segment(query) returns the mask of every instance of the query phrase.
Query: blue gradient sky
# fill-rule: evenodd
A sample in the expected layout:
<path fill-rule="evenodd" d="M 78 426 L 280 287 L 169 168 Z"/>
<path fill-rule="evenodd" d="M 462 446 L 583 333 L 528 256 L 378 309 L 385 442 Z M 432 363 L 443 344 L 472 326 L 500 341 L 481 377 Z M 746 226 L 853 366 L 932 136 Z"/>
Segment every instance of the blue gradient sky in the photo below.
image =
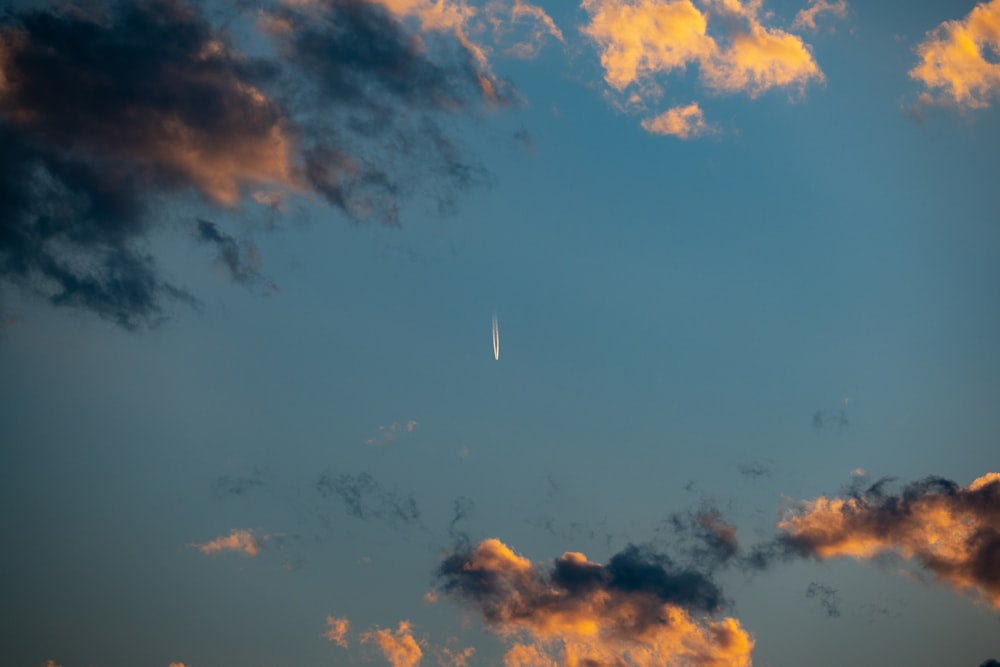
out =
<path fill-rule="evenodd" d="M 650 134 L 611 102 L 594 45 L 580 33 L 584 9 L 542 1 L 567 41 L 548 40 L 534 60 L 493 56 L 492 70 L 515 85 L 523 104 L 441 122 L 489 172 L 489 184 L 462 192 L 455 211 L 442 216 L 421 185 L 403 205 L 399 227 L 352 221 L 316 197 L 303 194 L 274 216 L 248 202 L 222 209 L 193 197 L 163 198 L 159 226 L 143 240 L 166 276 L 198 296 L 199 308 L 176 305 L 160 325 L 129 331 L 83 310 L 53 307 L 22 284 L 0 281 L 0 530 L 6 537 L 0 583 L 4 665 L 214 667 L 388 664 L 372 645 L 342 648 L 323 637 L 326 616 L 348 617 L 357 632 L 410 620 L 432 666 L 431 645 L 475 646 L 472 665 L 501 665 L 505 646 L 468 610 L 447 598 L 426 603 L 438 564 L 461 530 L 473 544 L 493 536 L 540 564 L 574 550 L 602 563 L 631 542 L 671 550 L 670 513 L 717 506 L 746 546 L 772 537 L 779 514 L 794 500 L 837 495 L 860 467 L 872 481 L 890 475 L 905 483 L 936 474 L 963 485 L 1000 468 L 1000 224 L 1000 115 L 995 108 L 930 107 L 919 122 L 907 114 L 925 88 L 907 75 L 928 30 L 968 15 L 975 2 L 852 2 L 845 18 L 827 17 L 818 32 L 801 31 L 827 81 L 750 95 L 708 91 L 692 69 L 660 77 L 666 106 L 697 101 L 719 134 L 687 140 Z M 790 561 L 756 575 L 731 568 L 714 575 L 731 604 L 725 611 L 754 636 L 756 666 L 976 665 L 1000 656 L 997 609 L 932 577 L 899 576 L 900 562 L 847 559 Z M 183 221 L 201 216 L 256 245 L 268 287 L 235 285 L 208 246 L 189 242 Z M 363 519 L 315 488 L 323 473 L 372 476 L 381 498 L 414 499 L 420 519 L 395 519 L 372 508 Z M 201 553 L 196 547 L 236 528 L 269 536 L 259 555 Z M 814 582 L 834 589 L 840 616 L 830 617 L 807 589 Z M 769 25 L 788 27 L 801 2 L 773 2 Z M 498 314 L 502 355 L 494 362 L 489 335 L 492 312 Z M 468 511 L 454 523 L 456 500 Z"/>

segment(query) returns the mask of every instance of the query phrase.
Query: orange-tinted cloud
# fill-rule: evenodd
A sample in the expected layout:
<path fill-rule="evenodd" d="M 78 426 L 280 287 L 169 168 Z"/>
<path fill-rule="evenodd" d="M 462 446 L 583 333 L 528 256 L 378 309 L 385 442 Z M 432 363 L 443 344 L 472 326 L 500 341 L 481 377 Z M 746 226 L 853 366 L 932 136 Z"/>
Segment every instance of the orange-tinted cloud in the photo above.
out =
<path fill-rule="evenodd" d="M 909 72 L 910 77 L 922 83 L 930 90 L 921 96 L 922 103 L 948 102 L 962 108 L 980 108 L 988 106 L 990 100 L 1000 89 L 1000 63 L 996 62 L 1000 49 L 1000 0 L 977 4 L 962 20 L 945 21 L 929 34 L 916 50 L 921 62 Z M 989 54 L 993 60 L 986 59 Z"/>
<path fill-rule="evenodd" d="M 825 79 L 808 46 L 799 36 L 762 24 L 762 0 L 707 0 L 700 8 L 689 0 L 582 0 L 582 6 L 590 16 L 590 22 L 580 30 L 597 45 L 607 84 L 625 96 L 628 106 L 641 108 L 662 95 L 661 77 L 697 65 L 703 84 L 717 92 L 733 93 L 742 92 L 754 97 L 774 88 L 789 88 L 801 92 L 808 83 Z M 642 124 L 648 130 L 682 137 L 681 133 L 666 130 L 683 127 L 679 110 L 658 123 L 653 119 Z"/>
<path fill-rule="evenodd" d="M 475 653 L 475 647 L 467 647 L 459 649 L 453 649 L 447 646 L 443 646 L 438 651 L 438 662 L 444 667 L 468 667 L 470 660 Z"/>
<path fill-rule="evenodd" d="M 811 0 L 810 6 L 801 10 L 797 13 L 792 25 L 794 29 L 805 29 L 816 30 L 816 18 L 821 14 L 829 14 L 838 18 L 842 18 L 846 16 L 848 6 L 846 0 L 836 0 L 832 2 L 828 0 Z"/>
<path fill-rule="evenodd" d="M 327 631 L 322 635 L 342 648 L 348 648 L 348 644 L 346 636 L 350 628 L 350 621 L 346 618 L 336 618 L 328 615 L 326 618 L 326 623 L 328 627 Z"/>
<path fill-rule="evenodd" d="M 362 644 L 374 643 L 378 646 L 386 660 L 394 667 L 416 667 L 420 664 L 423 654 L 419 644 L 413 637 L 411 624 L 407 621 L 401 621 L 395 633 L 389 629 L 380 629 L 364 633 L 360 636 Z"/>
<path fill-rule="evenodd" d="M 112 86 L 102 86 L 86 76 L 53 89 L 35 69 L 53 72 L 72 66 L 62 59 L 75 58 L 77 67 L 93 67 L 95 57 L 73 52 L 65 46 L 49 50 L 36 36 L 41 32 L 30 20 L 22 27 L 7 27 L 0 38 L 0 112 L 17 127 L 28 133 L 44 134 L 68 148 L 112 156 L 152 174 L 190 184 L 214 202 L 229 205 L 235 204 L 244 185 L 258 184 L 294 186 L 295 174 L 291 159 L 294 147 L 282 108 L 240 72 L 249 62 L 218 35 L 213 35 L 191 6 L 163 1 L 129 13 L 139 31 L 152 27 L 144 24 L 146 10 L 162 13 L 169 29 L 182 25 L 197 32 L 194 42 L 174 44 L 176 62 L 149 62 L 147 75 L 151 85 L 170 90 L 170 96 L 142 90 L 127 93 Z M 110 41 L 104 33 L 116 27 L 95 22 L 91 24 L 93 39 Z M 128 104 L 115 108 L 116 96 L 131 94 Z M 127 46 L 114 44 L 118 57 L 128 58 Z M 79 112 L 70 116 L 60 102 Z M 47 94 L 39 98 L 39 87 L 45 87 Z M 72 32 L 72 24 L 62 27 L 65 33 Z"/>
<path fill-rule="evenodd" d="M 689 0 L 583 0 L 582 6 L 590 15 L 590 23 L 580 30 L 595 42 L 599 49 L 606 82 L 619 92 L 656 74 L 665 74 L 693 63 L 704 62 L 717 52 L 716 41 L 707 35 L 707 17 Z"/>
<path fill-rule="evenodd" d="M 654 134 L 671 135 L 684 139 L 694 138 L 713 131 L 712 127 L 705 122 L 702 110 L 696 102 L 685 106 L 672 108 L 654 118 L 644 119 L 640 125 L 649 132 Z"/>
<path fill-rule="evenodd" d="M 506 667 L 535 667 L 601 665 L 720 667 L 749 667 L 754 641 L 733 617 L 716 620 L 703 615 L 722 604 L 717 588 L 702 574 L 674 569 L 666 557 L 644 553 L 633 546 L 612 558 L 607 565 L 590 562 L 582 553 L 568 552 L 556 560 L 551 569 L 540 568 L 498 540 L 488 539 L 471 549 L 453 554 L 443 562 L 439 572 L 444 590 L 477 608 L 492 631 L 512 644 L 505 657 Z"/>
<path fill-rule="evenodd" d="M 802 503 L 787 514 L 778 526 L 796 549 L 821 559 L 844 556 L 862 560 L 890 552 L 912 560 L 958 591 L 973 590 L 995 608 L 1000 609 L 1000 473 L 988 473 L 965 488 L 938 477 L 907 485 L 899 495 L 886 494 L 883 489 L 885 482 L 879 482 L 863 492 L 847 498 L 820 498 Z"/>
<path fill-rule="evenodd" d="M 260 543 L 250 530 L 240 529 L 233 529 L 229 535 L 219 537 L 206 543 L 192 545 L 205 554 L 214 554 L 226 551 L 232 551 L 239 552 L 251 557 L 257 556 L 260 549 Z"/>

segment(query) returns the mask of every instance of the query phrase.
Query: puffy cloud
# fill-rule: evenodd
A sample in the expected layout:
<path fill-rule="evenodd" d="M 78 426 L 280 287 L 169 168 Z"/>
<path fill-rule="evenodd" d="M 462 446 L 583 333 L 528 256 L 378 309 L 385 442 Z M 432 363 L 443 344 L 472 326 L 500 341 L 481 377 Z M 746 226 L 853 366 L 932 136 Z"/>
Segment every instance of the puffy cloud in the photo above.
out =
<path fill-rule="evenodd" d="M 462 549 L 444 559 L 438 573 L 444 591 L 478 609 L 490 629 L 512 644 L 505 657 L 507 667 L 568 666 L 628 664 L 642 667 L 656 665 L 735 667 L 750 665 L 754 641 L 735 618 L 712 619 L 702 616 L 722 606 L 721 592 L 708 577 L 693 571 L 676 569 L 668 558 L 631 547 L 612 557 L 607 565 L 590 562 L 582 553 L 566 552 L 548 569 L 540 568 L 498 540 L 489 538 L 471 549 Z"/>
<path fill-rule="evenodd" d="M 821 14 L 830 14 L 835 17 L 842 18 L 846 16 L 848 6 L 846 0 L 835 0 L 833 3 L 828 0 L 811 0 L 810 6 L 802 9 L 797 13 L 793 22 L 792 27 L 796 29 L 805 29 L 816 30 L 816 17 Z"/>
<path fill-rule="evenodd" d="M 378 646 L 386 660 L 394 667 L 416 667 L 420 664 L 423 654 L 421 647 L 412 635 L 412 627 L 408 621 L 401 621 L 395 633 L 389 629 L 379 629 L 361 634 L 361 644 L 374 644 Z"/>
<path fill-rule="evenodd" d="M 705 122 L 702 110 L 697 103 L 692 103 L 686 106 L 673 108 L 653 118 L 645 119 L 641 122 L 641 126 L 650 133 L 675 136 L 681 139 L 694 138 L 713 131 L 712 127 Z"/>
<path fill-rule="evenodd" d="M 257 556 L 260 550 L 260 543 L 250 530 L 240 529 L 232 529 L 229 535 L 219 537 L 206 543 L 192 545 L 205 554 L 213 554 L 225 551 L 236 551 L 251 557 Z"/>
<path fill-rule="evenodd" d="M 928 34 L 916 50 L 921 61 L 908 74 L 931 90 L 921 96 L 921 103 L 949 102 L 961 108 L 980 108 L 988 106 L 990 98 L 1000 90 L 1000 64 L 994 59 L 1000 51 L 1000 0 L 977 4 L 964 19 L 944 22 Z M 992 54 L 994 60 L 987 59 L 987 54 Z"/>
<path fill-rule="evenodd" d="M 728 93 L 743 92 L 753 97 L 773 88 L 790 88 L 800 91 L 811 81 L 822 81 L 824 77 L 809 48 L 800 37 L 779 29 L 762 25 L 762 0 L 708 0 L 702 9 L 689 0 L 582 0 L 582 7 L 590 14 L 590 22 L 580 29 L 597 45 L 607 84 L 625 96 L 628 106 L 639 108 L 663 95 L 659 77 L 696 64 L 703 84 L 715 91 Z M 642 126 L 651 132 L 688 138 L 708 131 L 698 106 L 672 108 L 658 117 L 643 121 Z"/>
<path fill-rule="evenodd" d="M 260 23 L 276 44 L 273 55 L 254 58 L 243 53 L 227 30 L 210 22 L 202 5 L 191 0 L 107 1 L 72 9 L 10 9 L 0 20 L 0 244 L 0 280 L 15 283 L 57 305 L 87 310 L 128 329 L 161 322 L 168 302 L 195 303 L 193 296 L 164 278 L 145 243 L 156 228 L 169 227 L 170 201 L 178 200 L 224 214 L 242 206 L 266 207 L 279 214 L 289 197 L 316 194 L 350 218 L 397 224 L 402 202 L 416 195 L 430 196 L 445 213 L 453 209 L 459 193 L 486 181 L 486 171 L 441 127 L 440 117 L 472 114 L 516 99 L 512 89 L 490 73 L 483 50 L 469 41 L 464 26 L 473 11 L 460 2 L 420 0 L 295 0 L 262 12 Z M 195 238 L 218 248 L 218 260 L 238 282 L 253 283 L 260 277 L 256 249 L 201 219 Z M 510 13 L 537 22 L 543 14 L 517 3 Z"/>
<path fill-rule="evenodd" d="M 889 553 L 915 560 L 920 566 L 957 590 L 973 590 L 995 608 L 1000 608 L 1000 473 L 988 473 L 965 488 L 942 478 L 930 478 L 907 485 L 900 494 L 885 493 L 886 479 L 846 498 L 820 498 L 804 502 L 788 512 L 779 525 L 789 547 L 820 559 L 847 556 L 862 560 Z"/>
<path fill-rule="evenodd" d="M 667 73 L 683 68 L 688 64 L 705 61 L 717 52 L 715 40 L 707 35 L 707 17 L 688 0 L 583 0 L 582 6 L 590 15 L 590 23 L 580 29 L 597 44 L 607 83 L 619 92 L 655 74 Z"/>
<path fill-rule="evenodd" d="M 325 620 L 328 628 L 322 635 L 342 648 L 348 648 L 348 644 L 346 636 L 350 628 L 350 623 L 348 618 L 337 618 L 328 615 Z"/>

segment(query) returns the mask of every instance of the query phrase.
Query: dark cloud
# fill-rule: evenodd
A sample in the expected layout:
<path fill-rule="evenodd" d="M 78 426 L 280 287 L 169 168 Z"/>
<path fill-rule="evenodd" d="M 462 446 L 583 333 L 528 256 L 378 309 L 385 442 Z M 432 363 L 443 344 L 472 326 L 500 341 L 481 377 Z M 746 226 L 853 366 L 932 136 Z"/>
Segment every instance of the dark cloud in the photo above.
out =
<path fill-rule="evenodd" d="M 160 322 L 171 302 L 196 303 L 185 290 L 164 277 L 147 245 L 151 232 L 169 223 L 173 201 L 223 212 L 252 201 L 277 213 L 286 195 L 313 190 L 353 219 L 397 222 L 402 201 L 418 192 L 428 195 L 442 212 L 452 210 L 462 190 L 486 182 L 486 173 L 443 128 L 440 118 L 474 114 L 487 107 L 511 102 L 513 97 L 475 58 L 470 44 L 449 33 L 420 36 L 376 4 L 358 0 L 329 0 L 294 9 L 285 5 L 260 14 L 279 47 L 277 57 L 251 57 L 239 51 L 227 31 L 211 24 L 200 5 L 184 0 L 140 0 L 89 4 L 59 9 L 10 9 L 0 21 L 0 280 L 16 284 L 56 305 L 84 309 L 128 329 Z M 216 247 L 219 261 L 237 282 L 252 283 L 260 278 L 255 248 L 224 233 L 215 223 L 200 220 L 197 238 Z"/>
<path fill-rule="evenodd" d="M 245 240 L 238 240 L 222 231 L 216 224 L 199 218 L 197 222 L 197 237 L 199 241 L 213 245 L 217 252 L 217 262 L 226 269 L 232 279 L 237 282 L 245 284 L 253 283 L 261 280 L 259 251 L 252 242 Z"/>
<path fill-rule="evenodd" d="M 781 539 L 787 554 L 796 553 L 822 559 L 845 556 L 868 560 L 892 556 L 915 561 L 918 566 L 959 591 L 971 589 L 996 608 L 1000 608 L 1000 473 L 988 473 L 965 488 L 941 477 L 931 477 L 906 485 L 900 493 L 890 491 L 891 480 L 883 479 L 844 498 L 821 498 L 800 503 L 780 521 Z"/>
<path fill-rule="evenodd" d="M 534 137 L 527 129 L 522 127 L 512 135 L 512 147 L 516 152 L 524 154 L 530 154 L 535 152 L 536 144 Z"/>
<path fill-rule="evenodd" d="M 582 553 L 566 552 L 547 568 L 536 566 L 498 540 L 490 538 L 472 548 L 463 547 L 446 556 L 437 571 L 441 590 L 477 610 L 492 630 L 504 638 L 527 637 L 532 644 L 517 643 L 509 650 L 507 664 L 523 664 L 516 661 L 531 657 L 534 664 L 610 665 L 627 663 L 646 666 L 669 664 L 748 666 L 753 642 L 734 618 L 717 621 L 696 618 L 718 610 L 724 604 L 720 590 L 707 575 L 676 567 L 668 557 L 631 545 L 602 565 L 588 560 Z"/>
<path fill-rule="evenodd" d="M 480 164 L 467 158 L 461 146 L 444 132 L 438 118 L 456 114 L 473 114 L 488 104 L 509 104 L 515 101 L 511 91 L 482 69 L 469 45 L 446 34 L 425 34 L 418 38 L 395 16 L 377 4 L 355 0 L 320 0 L 305 7 L 280 6 L 267 13 L 264 24 L 286 62 L 303 76 L 303 89 L 295 106 L 308 137 L 304 158 L 306 181 L 327 200 L 352 218 L 398 224 L 401 200 L 421 182 L 430 182 L 425 191 L 443 213 L 454 211 L 457 193 L 488 181 L 488 174 Z"/>
<path fill-rule="evenodd" d="M 259 469 L 254 469 L 251 474 L 246 476 L 238 475 L 225 475 L 217 477 L 212 484 L 213 491 L 216 497 L 220 498 L 228 496 L 243 496 L 254 490 L 260 489 L 265 486 L 264 471 Z"/>
<path fill-rule="evenodd" d="M 690 562 L 699 564 L 701 568 L 712 569 L 727 564 L 737 556 L 739 549 L 735 526 L 726 521 L 719 510 L 713 507 L 706 507 L 697 511 L 672 514 L 666 522 L 673 534 L 678 549 L 687 556 Z"/>
<path fill-rule="evenodd" d="M 468 544 L 468 538 L 465 533 L 457 529 L 457 524 L 467 518 L 474 508 L 475 504 L 473 500 L 465 496 L 460 496 L 453 501 L 452 506 L 453 516 L 449 524 L 449 535 L 461 543 Z"/>
<path fill-rule="evenodd" d="M 836 590 L 826 585 L 815 582 L 811 582 L 808 586 L 805 594 L 807 598 L 814 599 L 818 599 L 825 613 L 829 617 L 840 617 L 839 604 Z"/>
<path fill-rule="evenodd" d="M 651 605 L 669 604 L 700 612 L 715 612 L 725 603 L 721 591 L 709 576 L 693 570 L 677 568 L 669 557 L 630 544 L 604 565 L 588 562 L 569 553 L 555 560 L 549 572 L 537 570 L 518 592 L 521 612 L 544 614 L 574 598 L 583 598 L 591 595 L 599 589 L 647 599 Z M 475 550 L 463 547 L 442 561 L 438 574 L 443 591 L 483 605 L 483 610 L 488 620 L 495 620 L 511 611 L 502 605 L 496 606 L 510 582 L 505 579 L 505 572 L 474 568 Z M 655 622 L 655 617 L 646 620 L 637 622 Z"/>
<path fill-rule="evenodd" d="M 411 496 L 402 497 L 391 491 L 387 490 L 368 473 L 362 473 L 356 476 L 349 474 L 334 475 L 329 471 L 324 471 L 315 485 L 318 492 L 323 498 L 334 496 L 341 501 L 347 513 L 359 519 L 377 519 L 393 524 L 401 523 L 406 524 L 413 523 L 419 520 L 420 512 L 415 499 Z"/>
<path fill-rule="evenodd" d="M 982 665 L 978 667 L 1000 667 L 1000 662 L 995 659 L 990 659 L 980 664 Z"/>
<path fill-rule="evenodd" d="M 196 193 L 215 203 L 234 203 L 244 182 L 289 180 L 289 166 L 284 146 L 287 119 L 281 107 L 256 92 L 256 84 L 273 75 L 272 66 L 238 56 L 194 7 L 178 0 L 114 4 L 93 13 L 34 10 L 7 13 L 0 30 L 0 276 L 48 297 L 50 303 L 86 309 L 129 329 L 161 318 L 165 300 L 192 301 L 185 291 L 163 280 L 152 256 L 141 243 L 159 218 L 151 213 L 153 195 Z"/>
<path fill-rule="evenodd" d="M 773 471 L 771 466 L 759 461 L 755 461 L 747 463 L 742 463 L 738 464 L 737 469 L 740 475 L 749 479 L 758 479 L 762 477 L 770 477 Z"/>
<path fill-rule="evenodd" d="M 839 429 L 846 428 L 851 423 L 845 406 L 834 411 L 820 409 L 815 412 L 812 419 L 812 424 L 815 429 L 820 430 L 830 427 L 835 427 Z"/>

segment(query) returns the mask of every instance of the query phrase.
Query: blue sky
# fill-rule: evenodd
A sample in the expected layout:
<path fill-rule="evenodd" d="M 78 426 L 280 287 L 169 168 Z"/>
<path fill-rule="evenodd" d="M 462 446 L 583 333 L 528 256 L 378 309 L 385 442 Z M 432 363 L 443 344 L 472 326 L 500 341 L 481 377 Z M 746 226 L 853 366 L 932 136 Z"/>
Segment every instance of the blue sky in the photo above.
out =
<path fill-rule="evenodd" d="M 576 5 L 443 3 L 466 18 L 441 27 L 422 3 L 356 0 L 222 7 L 176 1 L 71 11 L 17 2 L 0 29 L 0 318 L 0 528 L 8 537 L 0 583 L 5 664 L 79 666 L 539 665 L 560 664 L 827 666 L 849 664 L 982 665 L 1000 657 L 996 550 L 1000 533 L 1000 413 L 1000 267 L 996 40 L 986 19 L 1000 20 L 1000 2 L 830 3 L 813 28 L 792 26 L 803 2 L 597 1 Z M 718 48 L 677 68 L 655 65 L 619 91 L 601 59 L 607 44 L 592 36 L 598 10 L 620 17 L 682 5 L 704 17 Z M 712 86 L 711 71 L 749 72 L 728 50 L 756 26 L 798 41 L 822 75 Z M 696 102 L 707 128 L 684 137 L 650 132 L 642 122 Z M 980 38 L 984 84 L 961 95 L 976 68 L 949 70 L 950 38 Z M 753 644 L 744 654 L 703 634 L 729 619 Z M 935 43 L 947 86 L 909 75 Z M 692 603 L 683 584 L 666 593 L 661 582 L 699 582 L 720 594 L 718 604 Z M 633 636 L 607 619 L 652 608 L 650 626 Z M 599 573 L 591 589 L 558 579 L 560 567 Z M 689 618 L 700 654 L 669 647 L 684 624 Z M 502 354 L 494 361 L 488 332 L 497 313 Z M 512 44 L 532 44 L 532 57 L 514 57 Z M 647 48 L 680 49 L 653 35 Z M 846 504 L 826 515 L 818 498 Z M 512 6 L 536 8 L 515 22 Z M 541 29 L 549 16 L 563 39 Z"/>

